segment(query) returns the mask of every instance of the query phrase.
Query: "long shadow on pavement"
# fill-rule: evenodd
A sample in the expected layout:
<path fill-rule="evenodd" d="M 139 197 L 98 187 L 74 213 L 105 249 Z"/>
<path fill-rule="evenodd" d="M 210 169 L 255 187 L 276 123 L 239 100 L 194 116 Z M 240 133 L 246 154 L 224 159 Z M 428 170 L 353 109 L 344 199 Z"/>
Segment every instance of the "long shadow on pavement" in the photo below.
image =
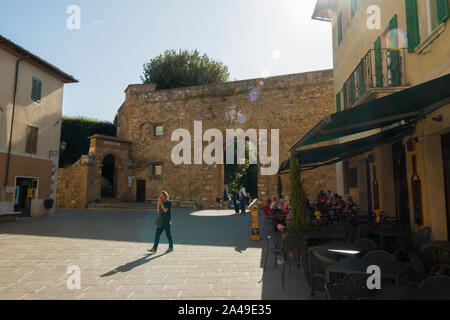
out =
<path fill-rule="evenodd" d="M 143 257 L 139 259 L 118 267 L 117 268 L 102 275 L 99 277 L 108 277 L 120 272 L 127 272 L 137 267 L 150 262 L 151 261 L 166 255 L 169 253 L 166 253 L 155 256 L 151 258 L 149 258 L 155 254 L 147 254 Z"/>

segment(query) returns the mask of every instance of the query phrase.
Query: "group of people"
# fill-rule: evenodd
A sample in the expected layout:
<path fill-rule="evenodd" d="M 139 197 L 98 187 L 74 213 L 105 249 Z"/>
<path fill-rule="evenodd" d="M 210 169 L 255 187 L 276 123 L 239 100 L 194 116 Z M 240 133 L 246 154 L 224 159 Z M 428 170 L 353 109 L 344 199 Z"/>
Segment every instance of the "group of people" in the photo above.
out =
<path fill-rule="evenodd" d="M 349 195 L 345 202 L 342 196 L 334 193 L 330 190 L 326 193 L 322 190 L 318 193 L 317 209 L 323 213 L 333 213 L 337 211 L 345 214 L 349 214 L 353 215 L 357 214 L 358 207 L 353 200 L 352 196 Z"/>
<path fill-rule="evenodd" d="M 292 217 L 291 204 L 288 197 L 277 196 L 272 199 L 267 199 L 263 209 L 266 216 L 275 220 L 278 220 L 276 224 L 276 229 L 281 231 L 285 231 L 292 222 Z"/>
<path fill-rule="evenodd" d="M 246 208 L 250 203 L 251 199 L 250 195 L 242 184 L 239 189 L 231 189 L 231 192 L 226 186 L 223 194 L 223 205 L 224 209 L 228 209 L 229 201 L 232 201 L 233 207 L 236 214 L 246 214 Z"/>

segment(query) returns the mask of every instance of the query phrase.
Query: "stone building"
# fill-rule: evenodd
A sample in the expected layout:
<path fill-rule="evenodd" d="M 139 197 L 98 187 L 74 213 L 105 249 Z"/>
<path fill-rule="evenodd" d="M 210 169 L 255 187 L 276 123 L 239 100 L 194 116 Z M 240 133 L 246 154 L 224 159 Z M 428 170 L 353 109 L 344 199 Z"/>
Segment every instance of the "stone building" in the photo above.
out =
<path fill-rule="evenodd" d="M 220 130 L 225 138 L 226 129 L 267 129 L 270 138 L 271 130 L 279 129 L 280 162 L 289 156 L 287 149 L 318 120 L 334 112 L 333 70 L 319 71 L 201 86 L 156 91 L 154 84 L 141 84 L 131 85 L 125 90 L 126 98 L 118 113 L 117 137 L 92 136 L 89 155 L 84 157 L 71 168 L 60 170 L 58 200 L 59 207 L 83 207 L 90 202 L 102 200 L 102 183 L 107 184 L 104 173 L 106 157 L 113 163 L 113 173 L 109 179 L 113 189 L 110 194 L 123 201 L 144 201 L 158 197 L 160 191 L 167 190 L 173 200 L 194 201 L 204 209 L 214 206 L 224 187 L 224 164 L 187 164 L 175 165 L 172 160 L 172 150 L 180 141 L 172 141 L 172 133 L 178 129 L 187 129 L 194 139 L 194 121 L 201 121 L 202 133 L 213 128 Z M 321 189 L 336 189 L 335 176 L 335 167 L 331 166 L 306 173 L 303 177 L 308 193 L 313 197 Z M 258 169 L 258 194 L 251 197 L 265 200 L 277 194 L 277 175 L 261 175 Z M 70 187 L 84 190 L 80 199 L 71 198 L 65 193 Z M 283 191 L 289 194 L 288 177 L 283 175 Z M 205 140 L 201 146 L 204 150 L 209 144 Z M 73 183 L 77 178 L 82 185 L 78 186 Z M 270 155 L 271 142 L 269 138 L 268 149 Z M 224 143 L 224 154 L 227 147 Z"/>

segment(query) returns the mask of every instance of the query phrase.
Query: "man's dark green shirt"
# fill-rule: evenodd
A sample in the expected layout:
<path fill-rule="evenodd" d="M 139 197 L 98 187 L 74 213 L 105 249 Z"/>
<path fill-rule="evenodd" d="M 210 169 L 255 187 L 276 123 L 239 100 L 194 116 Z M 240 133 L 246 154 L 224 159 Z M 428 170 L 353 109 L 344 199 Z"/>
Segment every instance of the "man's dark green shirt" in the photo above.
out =
<path fill-rule="evenodd" d="M 172 203 L 169 199 L 168 201 L 162 203 L 160 208 L 160 212 L 162 219 L 162 221 L 163 225 L 168 224 L 170 224 L 171 220 L 171 215 Z M 164 212 L 163 207 L 164 207 L 169 210 L 166 212 Z"/>

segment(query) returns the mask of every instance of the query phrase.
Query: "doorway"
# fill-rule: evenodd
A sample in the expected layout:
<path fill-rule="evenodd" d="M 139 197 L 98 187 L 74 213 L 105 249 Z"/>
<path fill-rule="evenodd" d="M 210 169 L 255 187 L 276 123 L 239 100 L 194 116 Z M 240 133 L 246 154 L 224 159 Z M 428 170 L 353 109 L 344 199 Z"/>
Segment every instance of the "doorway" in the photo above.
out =
<path fill-rule="evenodd" d="M 408 184 L 407 171 L 406 156 L 406 152 L 405 147 L 400 140 L 400 142 L 393 144 L 392 148 L 393 158 L 394 186 L 396 213 L 396 217 L 399 218 L 401 224 L 408 230 L 410 230 L 410 214 L 409 205 Z"/>
<path fill-rule="evenodd" d="M 450 240 L 450 133 L 449 133 L 442 136 L 442 144 L 443 162 L 443 166 L 445 186 L 446 211 L 447 221 L 447 234 L 449 242 Z"/>
<path fill-rule="evenodd" d="M 146 181 L 144 180 L 137 180 L 136 200 L 138 202 L 145 202 L 146 198 Z"/>
<path fill-rule="evenodd" d="M 32 178 L 16 178 L 16 182 L 14 202 L 14 212 L 21 212 L 20 217 L 31 217 L 31 202 L 34 195 L 33 187 L 37 189 L 37 180 L 34 184 Z"/>
<path fill-rule="evenodd" d="M 102 198 L 116 198 L 115 186 L 116 188 L 115 177 L 115 159 L 113 155 L 109 155 L 104 158 L 102 165 L 102 171 L 101 190 L 101 194 Z"/>

